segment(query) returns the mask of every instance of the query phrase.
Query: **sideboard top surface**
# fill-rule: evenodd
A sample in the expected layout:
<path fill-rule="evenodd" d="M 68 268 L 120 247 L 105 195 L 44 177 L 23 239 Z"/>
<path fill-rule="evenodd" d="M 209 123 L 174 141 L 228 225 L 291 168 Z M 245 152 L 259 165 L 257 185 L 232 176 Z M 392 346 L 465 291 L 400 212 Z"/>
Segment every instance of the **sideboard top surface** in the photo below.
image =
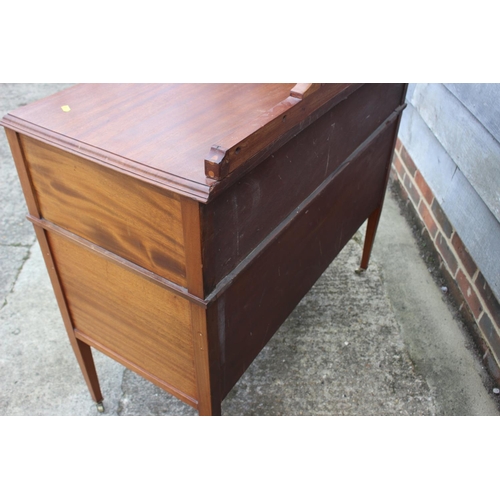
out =
<path fill-rule="evenodd" d="M 262 149 L 279 138 L 311 112 L 306 106 L 302 106 L 302 116 L 297 109 L 290 113 L 286 124 L 286 114 L 313 90 L 301 84 L 272 84 L 83 84 L 75 86 L 9 113 L 1 121 L 2 125 L 115 169 L 124 170 L 129 174 L 205 201 L 215 185 Z M 350 84 L 328 84 L 328 95 L 316 100 L 311 110 L 316 109 L 328 99 L 346 90 Z"/>

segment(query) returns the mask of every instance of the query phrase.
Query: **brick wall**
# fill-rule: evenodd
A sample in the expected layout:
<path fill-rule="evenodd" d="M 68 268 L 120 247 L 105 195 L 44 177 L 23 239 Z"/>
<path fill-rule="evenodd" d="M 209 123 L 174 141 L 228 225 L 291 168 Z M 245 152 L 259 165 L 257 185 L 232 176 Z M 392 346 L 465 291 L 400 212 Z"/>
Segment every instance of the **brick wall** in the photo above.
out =
<path fill-rule="evenodd" d="M 500 305 L 485 279 L 466 249 L 459 236 L 449 221 L 428 185 L 402 143 L 398 138 L 392 166 L 391 180 L 396 186 L 400 194 L 420 222 L 423 237 L 430 243 L 433 251 L 439 258 L 441 270 L 446 280 L 450 292 L 459 306 L 464 318 L 473 331 L 475 341 L 483 355 L 483 360 L 494 379 L 500 383 Z"/>

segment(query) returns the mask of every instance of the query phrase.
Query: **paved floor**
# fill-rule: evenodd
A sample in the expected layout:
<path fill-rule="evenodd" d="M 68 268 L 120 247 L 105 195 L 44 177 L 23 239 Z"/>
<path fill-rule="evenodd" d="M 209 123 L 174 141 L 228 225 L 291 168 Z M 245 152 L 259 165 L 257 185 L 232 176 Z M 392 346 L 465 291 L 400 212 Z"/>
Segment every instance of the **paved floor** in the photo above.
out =
<path fill-rule="evenodd" d="M 499 397 L 493 394 L 491 382 L 472 348 L 470 338 L 420 257 L 413 235 L 392 194 L 388 193 L 369 271 L 359 277 L 355 273 L 361 253 L 362 231 L 355 236 L 282 326 L 224 401 L 222 408 L 224 415 L 499 415 Z M 0 139 L 1 170 L 0 273 L 0 415 L 99 415 L 88 393 L 68 342 L 33 230 L 25 219 L 26 209 L 6 140 L 3 134 Z M 105 400 L 105 415 L 194 415 L 195 411 L 105 356 L 96 353 L 96 363 Z M 1 84 L 0 89 L 0 114 L 66 87 L 53 84 L 33 85 Z"/>

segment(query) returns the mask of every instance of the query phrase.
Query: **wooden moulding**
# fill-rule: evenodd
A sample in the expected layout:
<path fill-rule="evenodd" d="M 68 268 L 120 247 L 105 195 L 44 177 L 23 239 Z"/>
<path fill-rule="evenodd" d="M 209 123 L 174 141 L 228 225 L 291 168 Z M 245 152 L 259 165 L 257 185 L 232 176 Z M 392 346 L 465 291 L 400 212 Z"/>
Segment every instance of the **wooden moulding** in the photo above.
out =
<path fill-rule="evenodd" d="M 0 121 L 2 126 L 18 133 L 35 139 L 115 171 L 120 172 L 149 184 L 167 189 L 174 193 L 188 196 L 193 199 L 206 203 L 212 189 L 210 185 L 205 185 L 164 172 L 159 171 L 153 168 L 130 159 L 121 157 L 71 138 L 59 135 L 51 131 L 42 129 L 30 123 L 7 114 Z"/>
<path fill-rule="evenodd" d="M 373 144 L 380 144 L 380 138 L 387 136 L 389 130 L 398 126 L 402 110 L 405 106 L 401 106 L 393 113 L 347 158 L 308 196 L 285 217 L 278 226 L 269 233 L 234 269 L 220 280 L 211 293 L 206 296 L 207 307 L 211 306 L 232 284 L 257 259 L 272 245 L 275 240 L 280 239 L 282 234 L 307 210 L 307 206 L 330 186 L 351 164 L 357 164 L 362 157 L 366 173 L 365 178 L 372 178 L 368 174 L 372 175 L 367 158 L 368 153 L 373 153 Z M 376 209 L 384 199 L 382 195 L 379 200 L 379 205 L 374 206 L 372 211 Z M 383 180 L 384 190 L 387 183 L 387 174 Z M 361 223 L 372 213 L 368 212 Z M 392 157 L 392 149 L 389 156 Z"/>
<path fill-rule="evenodd" d="M 176 295 L 181 296 L 194 303 L 206 308 L 206 301 L 191 293 L 187 289 L 127 260 L 64 229 L 44 219 L 40 219 L 30 215 L 26 217 L 35 227 L 39 227 L 52 233 L 55 233 L 79 245 L 99 254 L 104 258 L 136 274 L 140 275 L 145 279 L 149 281 L 154 282 L 167 289 Z"/>
<path fill-rule="evenodd" d="M 258 90 L 238 93 L 233 89 L 224 90 L 234 101 L 235 108 L 210 106 L 216 101 L 220 106 L 220 96 L 206 104 L 198 99 L 186 108 L 186 116 L 177 116 L 178 123 L 169 126 L 169 106 L 162 97 L 167 94 L 174 110 L 179 97 L 192 98 L 195 88 L 169 85 L 155 85 L 152 92 L 140 85 L 111 85 L 106 89 L 90 85 L 74 87 L 43 100 L 7 114 L 0 121 L 4 127 L 115 171 L 206 204 L 216 197 L 246 172 L 257 165 L 321 115 L 364 84 L 320 84 L 275 84 L 282 88 L 269 93 L 274 97 L 265 99 L 265 84 Z M 136 127 L 145 120 L 147 125 L 143 129 L 150 132 L 149 140 L 143 136 L 127 140 L 114 140 L 110 123 L 95 123 L 110 113 L 109 122 L 117 124 L 119 129 L 132 125 Z M 75 115 L 68 114 L 66 122 L 58 115 L 56 110 L 62 113 L 59 99 L 75 99 Z M 188 152 L 188 162 L 181 161 L 190 138 L 184 134 L 198 131 L 197 143 Z M 142 100 L 141 94 L 149 92 L 154 111 L 161 108 L 150 121 L 150 110 Z M 198 129 L 200 116 L 213 116 L 219 125 L 211 128 L 201 119 L 203 134 Z M 133 99 L 139 100 L 140 110 L 137 116 L 131 114 L 128 104 Z M 171 138 L 180 132 L 178 144 L 184 144 L 177 154 Z M 104 129 L 102 142 L 95 136 L 95 129 L 100 124 Z M 160 149 L 167 146 L 166 152 L 174 151 L 176 166 L 169 162 L 171 158 Z M 213 92 L 206 92 L 207 86 L 199 85 L 199 94 L 210 96 Z M 105 97 L 107 102 L 101 113 L 97 113 Z M 143 152 L 158 150 L 158 157 Z M 242 117 L 238 122 L 234 119 L 238 111 Z M 172 130 L 173 125 L 180 125 L 180 131 Z M 124 118 L 119 111 L 124 108 Z M 202 143 L 203 150 L 196 150 Z M 226 87 L 238 87 L 227 83 Z M 142 145 L 135 141 L 146 141 Z M 246 95 L 238 100 L 240 94 Z"/>
<path fill-rule="evenodd" d="M 290 90 L 290 96 L 256 119 L 248 123 L 243 123 L 237 130 L 220 140 L 219 144 L 213 145 L 205 162 L 205 173 L 210 179 L 221 180 L 237 170 L 246 171 L 255 165 L 250 161 L 259 154 L 258 160 L 262 161 L 262 151 L 268 151 L 271 146 L 280 147 L 280 138 L 290 139 L 290 135 L 285 134 L 293 130 L 299 133 L 301 123 L 310 118 L 312 114 L 326 104 L 333 106 L 361 86 L 360 84 L 298 84 Z"/>

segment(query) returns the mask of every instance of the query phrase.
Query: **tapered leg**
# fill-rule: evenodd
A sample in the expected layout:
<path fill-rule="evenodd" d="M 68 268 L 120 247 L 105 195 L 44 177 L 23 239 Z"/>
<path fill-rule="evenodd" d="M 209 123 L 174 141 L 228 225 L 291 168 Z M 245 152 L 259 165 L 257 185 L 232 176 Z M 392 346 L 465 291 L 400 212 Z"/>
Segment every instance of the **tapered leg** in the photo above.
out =
<path fill-rule="evenodd" d="M 361 273 L 367 269 L 374 241 L 382 211 L 384 198 L 382 197 L 380 204 L 369 217 L 366 231 L 365 240 L 361 262 L 359 269 L 355 272 Z M 405 84 L 404 91 L 401 98 L 401 103 L 396 111 L 398 115 L 396 119 L 396 126 L 394 131 L 393 142 L 390 157 L 388 162 L 384 184 L 384 195 L 388 183 L 391 167 L 396 145 L 397 138 L 403 110 L 406 106 L 405 99 L 408 84 Z"/>
<path fill-rule="evenodd" d="M 71 343 L 85 380 L 92 398 L 96 403 L 100 403 L 103 399 L 93 358 L 90 346 L 75 338 Z"/>
<path fill-rule="evenodd" d="M 362 257 L 360 267 L 357 271 L 361 272 L 367 269 L 373 245 L 381 214 L 382 210 L 382 204 L 369 216 L 366 232 L 364 245 Z"/>
<path fill-rule="evenodd" d="M 103 399 L 100 388 L 90 347 L 76 338 L 71 318 L 64 296 L 48 242 L 46 234 L 43 228 L 35 224 L 34 227 L 54 291 L 67 333 L 86 382 L 92 397 L 97 403 L 101 403 Z M 24 161 L 24 157 L 20 146 L 18 134 L 12 130 L 6 129 L 6 133 L 29 211 L 30 217 L 34 218 L 32 222 L 41 218 L 41 216 L 34 193 L 29 174 Z M 102 409 L 102 404 L 97 406 Z"/>
<path fill-rule="evenodd" d="M 35 223 L 34 227 L 43 255 L 65 327 L 72 347 L 93 400 L 97 403 L 101 403 L 103 399 L 99 384 L 97 375 L 90 346 L 76 338 L 71 318 L 64 296 L 55 265 L 53 260 L 45 231 Z M 100 412 L 103 406 L 99 406 Z"/>

